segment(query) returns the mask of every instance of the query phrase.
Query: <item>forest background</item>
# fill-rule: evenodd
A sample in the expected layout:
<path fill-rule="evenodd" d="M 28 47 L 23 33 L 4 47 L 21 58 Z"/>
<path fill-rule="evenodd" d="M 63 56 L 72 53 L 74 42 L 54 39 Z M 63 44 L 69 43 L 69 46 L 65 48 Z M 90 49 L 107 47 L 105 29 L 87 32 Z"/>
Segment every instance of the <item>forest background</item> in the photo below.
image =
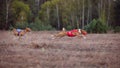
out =
<path fill-rule="evenodd" d="M 19 28 L 23 29 L 27 27 L 28 27 L 35 31 L 46 30 L 60 30 L 64 27 L 68 30 L 74 29 L 75 28 L 79 28 L 84 29 L 91 33 L 105 33 L 109 31 L 118 32 L 120 32 L 120 0 L 0 0 L 0 29 L 3 30 L 10 30 L 14 28 Z"/>

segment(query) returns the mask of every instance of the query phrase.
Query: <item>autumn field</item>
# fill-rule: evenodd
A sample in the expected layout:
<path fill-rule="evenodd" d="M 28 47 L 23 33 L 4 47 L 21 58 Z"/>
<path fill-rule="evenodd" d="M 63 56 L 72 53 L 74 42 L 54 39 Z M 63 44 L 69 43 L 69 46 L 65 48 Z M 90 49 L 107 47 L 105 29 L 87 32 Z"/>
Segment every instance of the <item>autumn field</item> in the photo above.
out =
<path fill-rule="evenodd" d="M 16 37 L 9 31 L 0 31 L 0 68 L 120 68 L 120 35 L 119 33 L 115 34 L 111 33 L 105 34 L 88 34 L 86 39 L 75 37 L 64 37 L 60 39 L 52 39 L 52 36 L 50 35 L 57 33 L 56 31 L 33 31 L 29 33 L 28 33 L 19 40 L 18 41 L 18 37 Z"/>

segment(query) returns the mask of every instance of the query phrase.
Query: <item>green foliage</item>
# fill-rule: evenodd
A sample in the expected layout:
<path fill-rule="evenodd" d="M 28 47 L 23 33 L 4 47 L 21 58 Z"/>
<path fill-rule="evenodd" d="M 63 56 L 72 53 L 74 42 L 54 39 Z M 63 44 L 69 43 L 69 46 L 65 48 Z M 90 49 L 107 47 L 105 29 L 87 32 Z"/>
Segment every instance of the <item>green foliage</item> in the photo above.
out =
<path fill-rule="evenodd" d="M 93 21 L 86 26 L 85 27 L 86 30 L 91 33 L 106 33 L 108 29 L 107 25 L 104 23 L 99 19 L 96 20 L 95 18 Z"/>
<path fill-rule="evenodd" d="M 102 22 L 106 22 L 106 19 L 105 10 L 102 10 L 101 14 L 100 15 L 100 19 Z"/>
<path fill-rule="evenodd" d="M 61 0 L 50 0 L 52 1 L 47 1 L 43 4 L 41 6 L 41 10 L 39 12 L 39 17 L 40 17 L 42 21 L 46 22 L 47 21 L 49 16 L 56 16 L 54 15 L 58 14 L 56 12 L 56 4 Z M 54 17 L 52 17 L 53 19 L 51 19 L 51 21 L 54 19 L 55 18 L 58 18 L 56 17 L 53 18 Z M 54 22 L 55 22 L 55 21 L 54 20 Z"/>
<path fill-rule="evenodd" d="M 10 30 L 14 28 L 18 28 L 23 29 L 27 27 L 28 27 L 35 31 L 44 30 L 54 30 L 54 28 L 51 28 L 53 27 L 49 24 L 47 24 L 47 25 L 42 22 L 37 18 L 36 17 L 35 22 L 31 23 L 23 22 L 17 22 L 13 27 L 12 24 L 9 28 Z"/>
<path fill-rule="evenodd" d="M 30 9 L 28 5 L 21 1 L 17 1 L 17 0 L 13 2 L 12 5 L 14 12 L 18 13 L 17 12 L 25 11 L 27 14 L 30 10 Z"/>
<path fill-rule="evenodd" d="M 37 17 L 34 23 L 30 23 L 28 27 L 29 27 L 33 30 L 37 31 L 42 30 L 53 30 L 52 26 L 48 24 L 48 25 L 43 24 L 43 22 L 41 22 Z"/>
<path fill-rule="evenodd" d="M 13 30 L 14 27 L 11 25 L 9 26 L 9 30 Z"/>
<path fill-rule="evenodd" d="M 70 25 L 69 25 L 65 28 L 68 30 L 72 30 L 74 28 Z"/>
<path fill-rule="evenodd" d="M 116 33 L 120 32 L 120 26 L 116 26 L 114 29 L 115 34 Z"/>
<path fill-rule="evenodd" d="M 21 20 L 23 16 L 23 20 L 26 20 L 28 15 L 29 13 L 30 15 L 30 10 L 29 5 L 28 5 L 21 1 L 15 0 L 12 4 L 12 10 L 17 20 L 19 20 L 17 19 Z"/>
<path fill-rule="evenodd" d="M 39 10 L 39 15 L 43 22 L 44 21 L 46 24 L 47 22 L 47 20 L 49 16 L 49 20 L 50 22 L 48 23 L 54 24 L 52 25 L 56 27 L 59 26 L 55 23 L 58 22 L 58 18 L 59 18 L 60 26 L 62 22 L 64 26 L 65 25 L 69 25 L 68 21 L 69 22 L 70 22 L 71 16 L 72 13 L 73 15 L 74 9 L 76 6 L 73 5 L 73 2 L 71 2 L 72 0 L 67 1 L 69 0 L 51 0 L 49 1 L 48 1 L 43 4 L 42 4 L 40 12 Z M 47 14 L 47 10 L 49 7 L 49 14 Z"/>
<path fill-rule="evenodd" d="M 118 0 L 114 2 L 111 0 L 102 0 L 104 1 L 96 0 L 61 0 L 43 0 L 45 2 L 42 2 L 42 0 L 4 0 L 0 0 L 1 1 L 0 8 L 1 12 L 0 13 L 0 29 L 4 29 L 5 28 L 7 29 L 11 25 L 16 25 L 16 27 L 20 27 L 22 28 L 26 26 L 22 26 L 22 24 L 18 22 L 28 22 L 29 22 L 28 26 L 29 26 L 36 30 L 50 29 L 51 27 L 52 26 L 56 28 L 62 28 L 62 26 L 63 26 L 69 29 L 72 29 L 72 27 L 77 28 L 75 27 L 79 28 L 79 26 L 80 26 L 84 27 L 83 22 L 85 25 L 89 22 L 94 18 L 98 18 L 101 20 L 99 21 L 104 23 L 91 23 L 87 28 L 91 28 L 91 29 L 87 29 L 91 32 L 97 32 L 97 30 L 100 31 L 107 28 L 102 27 L 102 28 L 99 26 L 102 26 L 107 22 L 107 25 L 110 25 L 111 23 L 117 26 L 118 24 L 119 26 L 119 7 L 118 9 L 119 4 L 120 4 Z M 34 20 L 36 19 L 34 18 L 38 17 L 39 15 L 40 20 L 39 22 Z M 92 22 L 99 22 L 96 20 Z M 84 12 L 84 16 L 83 14 L 83 10 L 85 10 Z M 107 31 L 105 30 L 102 32 Z M 101 28 L 96 28 L 99 27 L 100 27 Z M 94 30 L 91 30 L 92 28 Z M 118 10 L 113 10 L 116 9 Z M 84 19 L 84 23 L 83 21 Z M 22 23 L 24 24 L 26 23 Z M 31 23 L 32 22 L 34 23 Z"/>
<path fill-rule="evenodd" d="M 26 22 L 17 22 L 14 27 L 16 28 L 20 28 L 23 29 L 27 27 L 28 27 L 28 23 Z"/>

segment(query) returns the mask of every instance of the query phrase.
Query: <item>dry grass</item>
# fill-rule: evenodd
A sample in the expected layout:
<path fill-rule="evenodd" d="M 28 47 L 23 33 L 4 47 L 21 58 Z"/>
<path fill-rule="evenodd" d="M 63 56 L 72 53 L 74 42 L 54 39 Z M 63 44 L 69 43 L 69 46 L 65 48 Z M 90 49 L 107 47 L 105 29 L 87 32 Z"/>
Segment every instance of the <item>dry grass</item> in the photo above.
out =
<path fill-rule="evenodd" d="M 0 31 L 0 68 L 120 68 L 120 34 L 88 34 L 87 39 L 85 39 L 74 37 L 72 38 L 66 37 L 59 39 L 52 40 L 51 35 L 56 33 L 57 32 L 53 33 L 55 31 L 49 31 L 33 32 L 29 33 L 24 36 L 23 36 L 21 40 L 18 40 L 18 37 L 15 37 L 11 32 L 7 31 Z"/>

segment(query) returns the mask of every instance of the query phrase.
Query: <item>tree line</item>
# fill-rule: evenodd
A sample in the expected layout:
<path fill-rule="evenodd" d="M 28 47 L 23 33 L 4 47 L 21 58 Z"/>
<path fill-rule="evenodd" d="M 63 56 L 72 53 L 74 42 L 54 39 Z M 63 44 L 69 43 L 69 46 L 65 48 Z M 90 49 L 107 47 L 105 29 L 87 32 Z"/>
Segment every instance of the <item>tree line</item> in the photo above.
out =
<path fill-rule="evenodd" d="M 120 0 L 0 0 L 0 20 L 0 29 L 10 29 L 14 27 L 17 28 L 21 28 L 30 27 L 34 30 L 51 30 L 56 29 L 60 30 L 63 26 L 64 27 L 68 29 L 78 28 L 87 29 L 91 29 L 90 25 L 91 26 L 95 25 L 97 26 L 98 25 L 102 26 L 99 28 L 102 28 L 97 30 L 100 30 L 105 27 L 113 27 L 120 26 L 120 15 L 119 17 L 120 9 Z M 101 23 L 105 25 L 104 27 L 99 24 L 98 23 Z M 97 23 L 98 21 L 97 25 L 96 23 L 95 23 L 95 19 Z M 91 24 L 92 23 L 93 23 L 95 24 Z"/>

